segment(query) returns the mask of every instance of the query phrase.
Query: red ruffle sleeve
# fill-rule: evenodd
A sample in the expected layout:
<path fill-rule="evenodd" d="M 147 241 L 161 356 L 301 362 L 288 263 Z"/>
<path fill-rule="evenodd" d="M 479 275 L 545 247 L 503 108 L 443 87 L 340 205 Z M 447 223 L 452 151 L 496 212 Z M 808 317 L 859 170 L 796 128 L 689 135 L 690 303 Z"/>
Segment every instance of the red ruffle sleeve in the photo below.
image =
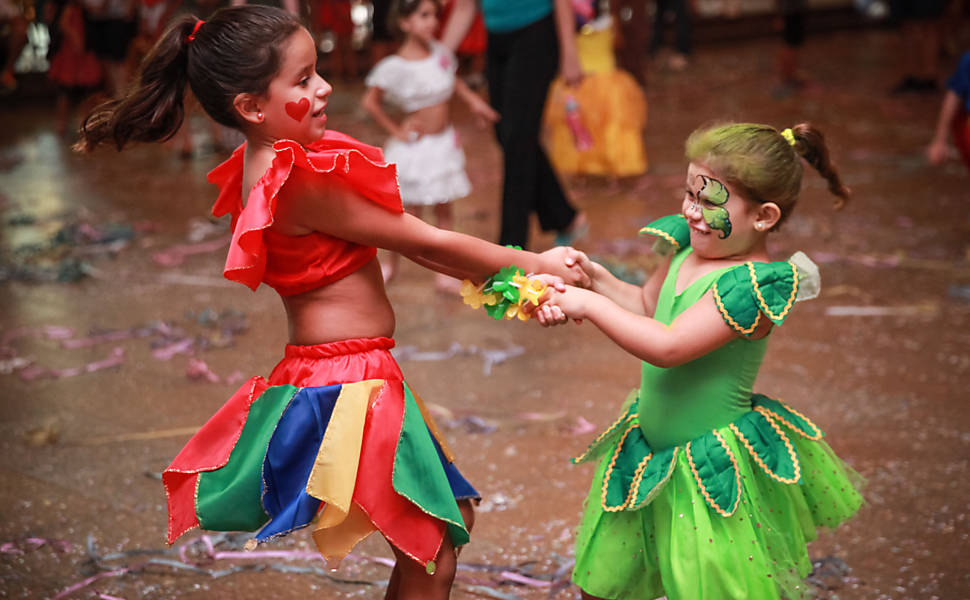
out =
<path fill-rule="evenodd" d="M 244 207 L 242 201 L 242 181 L 245 144 L 236 149 L 230 158 L 209 173 L 208 180 L 221 190 L 211 212 L 215 217 L 231 214 L 233 234 L 224 271 L 224 277 L 239 282 L 255 290 L 264 279 L 267 262 L 267 247 L 264 238 L 265 231 L 273 225 L 278 195 L 294 169 L 298 168 L 325 177 L 336 177 L 367 199 L 394 213 L 403 212 L 395 164 L 384 163 L 381 149 L 360 142 L 339 132 L 328 131 L 323 138 L 305 148 L 293 140 L 279 140 L 273 146 L 275 156 L 270 167 L 252 188 Z M 322 178 L 319 185 L 325 186 L 334 184 Z"/>

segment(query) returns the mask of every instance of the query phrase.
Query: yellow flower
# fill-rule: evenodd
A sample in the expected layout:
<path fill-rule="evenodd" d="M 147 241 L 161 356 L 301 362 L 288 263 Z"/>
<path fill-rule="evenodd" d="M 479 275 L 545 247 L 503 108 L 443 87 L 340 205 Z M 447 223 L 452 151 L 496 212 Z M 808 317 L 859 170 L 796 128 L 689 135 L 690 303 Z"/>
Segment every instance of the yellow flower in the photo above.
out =
<path fill-rule="evenodd" d="M 460 293 L 464 303 L 475 309 L 480 308 L 485 301 L 485 297 L 474 283 L 469 280 L 463 280 Z"/>
<path fill-rule="evenodd" d="M 539 280 L 529 280 L 526 286 L 523 286 L 520 290 L 520 295 L 523 300 L 530 302 L 534 305 L 539 305 L 539 300 L 547 286 Z"/>

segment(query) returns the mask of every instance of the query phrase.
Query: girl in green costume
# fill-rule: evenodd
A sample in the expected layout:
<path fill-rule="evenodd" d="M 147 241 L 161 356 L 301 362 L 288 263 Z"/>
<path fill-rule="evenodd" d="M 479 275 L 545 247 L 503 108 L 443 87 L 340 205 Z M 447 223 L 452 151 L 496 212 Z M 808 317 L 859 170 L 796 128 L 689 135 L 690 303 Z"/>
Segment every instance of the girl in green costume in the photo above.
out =
<path fill-rule="evenodd" d="M 822 431 L 796 409 L 751 391 L 772 329 L 784 321 L 796 301 L 816 296 L 819 288 L 817 268 L 800 252 L 786 261 L 769 261 L 765 238 L 791 214 L 800 189 L 803 158 L 826 178 L 839 206 L 849 197 L 830 161 L 822 135 L 807 123 L 780 132 L 758 124 L 727 124 L 695 131 L 687 141 L 688 171 L 682 213 L 657 220 L 641 231 L 658 236 L 658 249 L 671 251 L 671 259 L 640 288 L 620 281 L 599 264 L 582 261 L 594 286 L 548 292 L 534 314 L 545 327 L 586 318 L 623 348 L 643 361 L 640 389 L 625 404 L 618 419 L 575 461 L 599 461 L 577 535 L 574 580 L 586 598 L 700 600 L 799 598 L 811 595 L 802 579 L 812 570 L 806 547 L 820 526 L 834 527 L 855 513 L 861 504 L 858 475 L 840 461 L 822 439 Z"/>

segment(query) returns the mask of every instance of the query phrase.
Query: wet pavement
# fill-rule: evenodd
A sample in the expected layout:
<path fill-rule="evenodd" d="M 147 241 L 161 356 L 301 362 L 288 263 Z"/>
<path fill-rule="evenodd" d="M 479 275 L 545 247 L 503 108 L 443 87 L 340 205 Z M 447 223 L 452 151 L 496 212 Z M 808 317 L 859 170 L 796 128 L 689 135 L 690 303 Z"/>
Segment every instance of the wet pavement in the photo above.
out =
<path fill-rule="evenodd" d="M 367 540 L 335 574 L 299 554 L 310 550 L 309 534 L 299 533 L 259 549 L 284 553 L 240 558 L 237 540 L 222 540 L 211 553 L 197 531 L 179 541 L 179 553 L 164 554 L 165 498 L 158 476 L 195 428 L 202 424 L 246 376 L 266 373 L 280 356 L 286 328 L 279 300 L 268 288 L 254 293 L 220 279 L 227 225 L 202 221 L 215 196 L 203 175 L 222 158 L 202 151 L 191 161 L 181 161 L 174 146 L 140 147 L 120 156 L 109 150 L 88 158 L 74 155 L 54 132 L 52 103 L 0 109 L 0 204 L 4 282 L 0 284 L 0 597 L 137 598 L 380 598 L 389 552 L 381 539 Z M 646 243 L 635 238 L 639 225 L 677 210 L 684 171 L 683 140 L 694 127 L 714 119 L 755 120 L 783 127 L 808 119 L 828 134 L 837 162 L 856 197 L 842 213 L 833 213 L 821 179 L 809 174 L 796 216 L 771 243 L 777 259 L 802 249 L 821 265 L 822 297 L 802 305 L 774 336 L 756 390 L 783 398 L 815 419 L 839 454 L 868 479 L 867 504 L 855 520 L 809 546 L 820 567 L 812 580 L 822 597 L 848 599 L 970 598 L 969 484 L 970 420 L 965 389 L 970 369 L 970 176 L 958 161 L 930 168 L 920 154 L 932 135 L 939 96 L 888 98 L 899 61 L 892 32 L 840 32 L 810 37 L 803 58 L 813 83 L 795 95 L 773 85 L 774 42 L 768 39 L 700 47 L 691 68 L 681 73 L 651 71 L 646 143 L 652 170 L 634 181 L 570 181 L 571 196 L 590 213 L 593 228 L 581 247 L 633 277 L 655 267 Z M 589 325 L 545 331 L 531 323 L 497 322 L 433 291 L 433 274 L 407 263 L 388 291 L 397 310 L 399 355 L 410 382 L 433 407 L 460 459 L 460 467 L 485 497 L 453 598 L 574 598 L 576 589 L 551 583 L 570 561 L 572 538 L 592 468 L 568 463 L 609 422 L 638 378 L 638 365 Z M 496 232 L 500 171 L 494 138 L 458 114 L 475 193 L 456 204 L 458 229 L 492 239 Z M 336 85 L 329 125 L 376 144 L 382 137 L 356 105 L 361 85 Z M 549 247 L 550 235 L 535 235 L 535 248 Z"/>

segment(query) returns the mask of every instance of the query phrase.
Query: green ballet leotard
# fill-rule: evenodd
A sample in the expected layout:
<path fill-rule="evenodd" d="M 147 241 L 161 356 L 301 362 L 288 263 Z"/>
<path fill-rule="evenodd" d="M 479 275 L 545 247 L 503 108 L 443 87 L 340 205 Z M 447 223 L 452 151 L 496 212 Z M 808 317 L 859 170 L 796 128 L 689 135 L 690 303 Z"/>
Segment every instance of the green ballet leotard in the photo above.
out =
<path fill-rule="evenodd" d="M 821 525 L 833 527 L 855 513 L 863 501 L 857 490 L 861 478 L 833 454 L 818 427 L 796 410 L 751 390 L 767 346 L 767 338 L 756 340 L 740 337 L 714 351 L 685 365 L 664 369 L 643 362 L 640 388 L 625 404 L 620 416 L 575 462 L 599 460 L 577 535 L 573 582 L 595 597 L 642 600 L 664 596 L 671 600 L 803 598 L 811 595 L 803 580 L 812 567 L 805 548 Z M 810 286 L 802 269 L 793 261 L 732 266 L 707 274 L 677 294 L 674 286 L 682 263 L 691 251 L 685 222 L 679 215 L 658 220 L 645 228 L 676 250 L 660 293 L 654 318 L 666 324 L 711 291 L 725 321 L 745 337 L 754 332 L 763 317 L 780 326 L 791 310 L 801 285 Z"/>

